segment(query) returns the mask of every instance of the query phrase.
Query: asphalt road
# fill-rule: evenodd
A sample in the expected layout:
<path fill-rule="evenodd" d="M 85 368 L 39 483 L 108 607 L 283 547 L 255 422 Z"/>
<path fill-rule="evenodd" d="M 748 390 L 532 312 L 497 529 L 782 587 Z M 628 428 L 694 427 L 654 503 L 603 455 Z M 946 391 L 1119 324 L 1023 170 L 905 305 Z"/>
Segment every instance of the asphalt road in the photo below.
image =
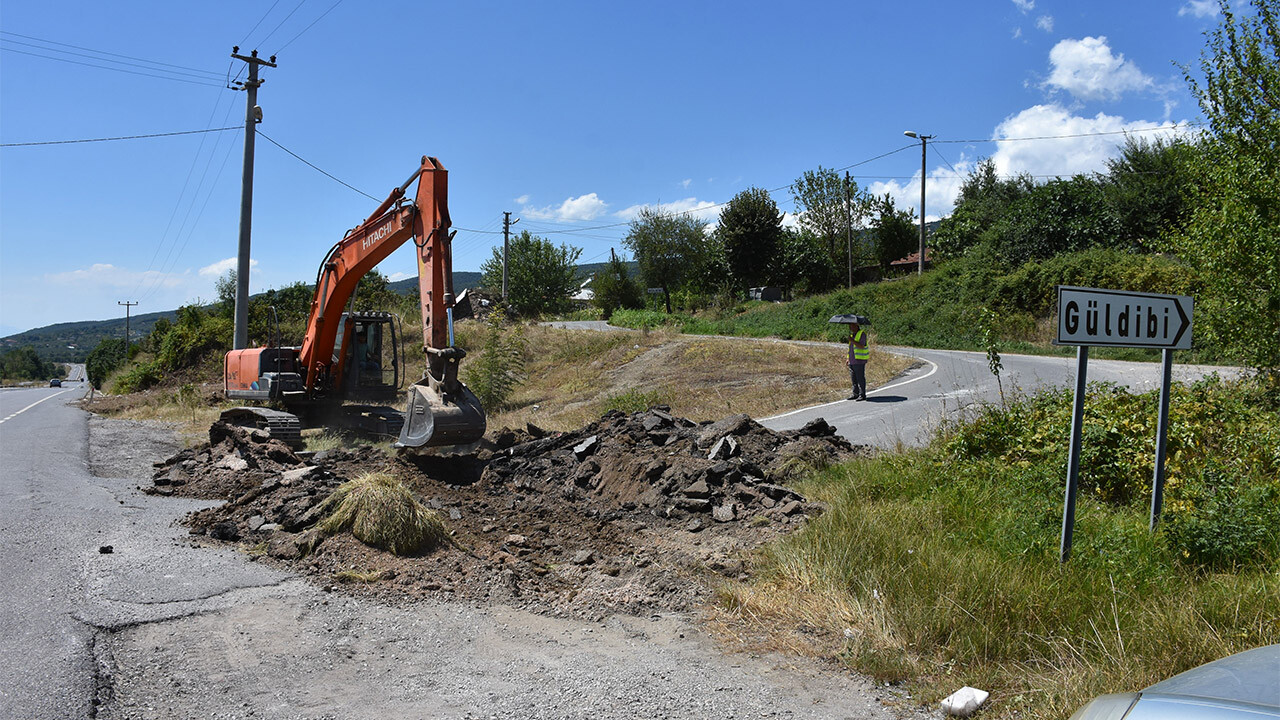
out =
<path fill-rule="evenodd" d="M 1045 387 L 1075 387 L 1077 358 L 1002 354 L 1002 370 L 998 380 L 989 370 L 986 353 L 880 346 L 879 350 L 917 359 L 917 365 L 888 383 L 868 390 L 865 403 L 844 400 L 803 408 L 757 420 L 773 430 L 796 429 L 817 418 L 823 418 L 851 443 L 890 448 L 926 446 L 940 423 L 975 405 L 1000 402 L 1002 388 L 1006 397 L 1018 392 L 1029 393 Z M 1160 387 L 1160 363 L 1092 359 L 1087 364 L 1086 377 L 1089 382 L 1109 382 L 1143 393 Z M 1213 373 L 1232 378 L 1240 373 L 1238 368 L 1179 364 L 1174 354 L 1173 380 L 1192 381 Z M 560 321 L 547 324 L 564 329 L 604 331 L 628 331 L 600 321 Z M 845 347 L 840 343 L 748 338 L 734 338 L 754 342 Z"/>
<path fill-rule="evenodd" d="M 179 718 L 567 718 L 893 718 L 938 716 L 872 683 L 787 658 L 728 655 L 689 617 L 667 614 L 643 618 L 616 616 L 601 624 L 554 619 L 498 606 L 421 602 L 398 607 L 332 593 L 230 549 L 196 546 L 176 520 L 203 502 L 143 495 L 136 488 L 145 478 L 101 478 L 91 472 L 104 455 L 124 455 L 145 476 L 155 430 L 119 421 L 95 421 L 91 443 L 88 414 L 65 403 L 84 391 L 79 387 L 0 390 L 0 677 L 0 720 Z"/>
<path fill-rule="evenodd" d="M 1001 386 L 1006 397 L 1016 393 L 1029 393 L 1047 387 L 1074 387 L 1077 365 L 1077 358 L 1003 354 L 999 381 L 990 371 L 985 353 L 882 346 L 880 350 L 918 359 L 920 364 L 885 385 L 867 391 L 867 402 L 840 401 L 798 410 L 759 420 L 766 426 L 776 430 L 795 429 L 820 416 L 851 442 L 887 448 L 926 446 L 936 428 L 944 420 L 979 404 L 1001 402 Z M 1154 363 L 1091 359 L 1086 366 L 1087 381 L 1115 383 L 1140 393 L 1160 387 L 1160 363 Z M 1191 381 L 1215 372 L 1225 376 L 1238 375 L 1239 369 L 1214 366 L 1178 365 L 1174 355 L 1173 380 Z"/>

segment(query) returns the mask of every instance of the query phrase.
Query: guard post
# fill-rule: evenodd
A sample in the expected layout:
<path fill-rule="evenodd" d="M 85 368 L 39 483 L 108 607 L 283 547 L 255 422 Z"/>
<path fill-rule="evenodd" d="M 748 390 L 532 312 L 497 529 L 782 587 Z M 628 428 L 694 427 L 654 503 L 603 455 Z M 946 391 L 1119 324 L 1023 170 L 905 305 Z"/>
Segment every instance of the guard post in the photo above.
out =
<path fill-rule="evenodd" d="M 1066 562 L 1070 555 L 1074 523 L 1087 370 L 1088 348 L 1094 346 L 1149 348 L 1162 350 L 1162 376 L 1155 452 L 1150 527 L 1154 531 L 1162 508 L 1167 425 L 1173 349 L 1191 349 L 1193 297 L 1066 286 L 1058 286 L 1058 323 L 1054 345 L 1077 345 L 1078 359 L 1060 549 L 1060 562 Z"/>

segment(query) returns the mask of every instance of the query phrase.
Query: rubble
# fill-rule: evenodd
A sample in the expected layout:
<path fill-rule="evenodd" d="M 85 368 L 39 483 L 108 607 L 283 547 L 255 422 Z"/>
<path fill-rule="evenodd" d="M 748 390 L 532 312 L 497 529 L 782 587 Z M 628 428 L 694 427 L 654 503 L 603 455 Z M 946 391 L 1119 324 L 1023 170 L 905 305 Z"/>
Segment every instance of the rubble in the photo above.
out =
<path fill-rule="evenodd" d="M 699 425 L 659 407 L 628 415 L 614 410 L 576 432 L 552 433 L 530 425 L 523 430 L 499 429 L 477 453 L 393 457 L 369 446 L 355 451 L 325 451 L 305 460 L 258 431 L 214 423 L 208 445 L 188 449 L 156 465 L 152 492 L 226 500 L 224 504 L 194 513 L 186 520 L 193 534 L 259 547 L 262 554 L 328 580 L 342 570 L 376 570 L 383 580 L 353 589 L 377 593 L 499 600 L 550 613 L 595 617 L 618 611 L 685 610 L 708 597 L 707 572 L 738 578 L 749 571 L 749 553 L 760 543 L 799 527 L 824 509 L 787 486 L 807 473 L 870 451 L 850 445 L 821 419 L 794 431 L 774 433 L 742 414 Z M 417 557 L 401 558 L 365 546 L 346 533 L 327 538 L 313 531 L 323 502 L 340 483 L 374 470 L 393 473 L 444 519 L 455 543 Z"/>

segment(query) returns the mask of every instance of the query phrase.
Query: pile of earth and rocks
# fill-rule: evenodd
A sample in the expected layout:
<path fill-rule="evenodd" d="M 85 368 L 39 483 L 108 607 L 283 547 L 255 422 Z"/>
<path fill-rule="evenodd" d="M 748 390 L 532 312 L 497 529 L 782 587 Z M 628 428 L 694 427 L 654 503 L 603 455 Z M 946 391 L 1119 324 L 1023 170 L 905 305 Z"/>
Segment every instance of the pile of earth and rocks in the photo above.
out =
<path fill-rule="evenodd" d="M 209 441 L 156 464 L 150 493 L 226 500 L 186 518 L 192 534 L 239 544 L 267 562 L 282 562 L 331 586 L 343 581 L 358 591 L 393 597 L 443 597 L 498 601 L 549 614 L 597 618 L 616 612 L 686 610 L 705 600 L 716 577 L 747 578 L 752 549 L 822 513 L 823 507 L 800 496 L 788 483 L 817 469 L 871 452 L 866 446 L 852 446 L 820 419 L 796 431 L 772 432 L 742 414 L 702 425 L 670 414 L 665 406 L 628 415 L 613 410 L 580 430 L 555 434 L 533 427 L 493 432 L 476 452 L 395 456 L 372 446 L 299 455 L 262 431 L 214 423 Z M 442 518 L 453 544 L 405 558 L 369 547 L 346 532 L 327 536 L 317 530 L 322 503 L 341 483 L 375 470 L 393 474 Z"/>

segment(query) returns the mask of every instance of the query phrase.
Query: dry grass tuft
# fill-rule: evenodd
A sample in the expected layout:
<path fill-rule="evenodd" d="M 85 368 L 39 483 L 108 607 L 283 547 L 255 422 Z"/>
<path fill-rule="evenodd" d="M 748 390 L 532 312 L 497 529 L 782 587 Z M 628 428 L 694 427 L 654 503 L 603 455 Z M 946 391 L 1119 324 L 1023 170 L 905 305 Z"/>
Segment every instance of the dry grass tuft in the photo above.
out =
<path fill-rule="evenodd" d="M 411 555 L 432 550 L 449 542 L 448 532 L 437 514 L 418 501 L 402 482 L 388 473 L 369 473 L 343 484 L 324 501 L 322 511 L 328 515 L 319 525 L 320 532 L 330 535 L 349 530 L 358 539 L 368 545 L 400 555 Z"/>

